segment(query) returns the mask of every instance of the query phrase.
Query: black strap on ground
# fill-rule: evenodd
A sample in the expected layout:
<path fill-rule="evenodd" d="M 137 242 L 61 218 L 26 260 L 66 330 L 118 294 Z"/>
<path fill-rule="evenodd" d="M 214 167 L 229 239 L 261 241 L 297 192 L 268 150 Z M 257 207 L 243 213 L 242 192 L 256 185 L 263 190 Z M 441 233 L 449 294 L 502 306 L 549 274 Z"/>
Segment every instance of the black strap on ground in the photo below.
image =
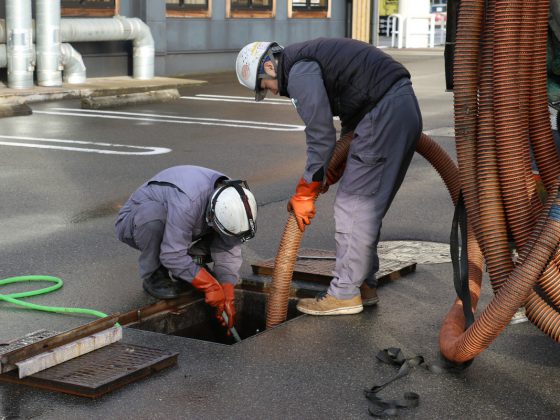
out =
<path fill-rule="evenodd" d="M 465 320 L 465 329 L 474 323 L 474 316 L 472 310 L 471 297 L 469 288 L 468 271 L 467 234 L 467 216 L 462 191 L 459 195 L 457 204 L 455 208 L 450 238 L 450 250 L 453 268 L 454 280 L 454 284 L 457 295 L 462 300 Z"/>
<path fill-rule="evenodd" d="M 390 400 L 386 400 L 376 394 L 393 382 L 407 375 L 416 367 L 420 367 L 430 372 L 439 374 L 446 372 L 455 373 L 462 372 L 470 363 L 459 365 L 452 364 L 444 361 L 442 365 L 430 364 L 426 363 L 423 356 L 418 355 L 407 359 L 399 348 L 388 348 L 377 353 L 376 358 L 380 361 L 387 364 L 400 367 L 397 374 L 387 381 L 383 383 L 364 390 L 364 394 L 369 402 L 368 413 L 374 417 L 384 417 L 397 416 L 399 409 L 416 408 L 419 404 L 419 394 L 412 392 L 404 392 L 402 399 Z"/>

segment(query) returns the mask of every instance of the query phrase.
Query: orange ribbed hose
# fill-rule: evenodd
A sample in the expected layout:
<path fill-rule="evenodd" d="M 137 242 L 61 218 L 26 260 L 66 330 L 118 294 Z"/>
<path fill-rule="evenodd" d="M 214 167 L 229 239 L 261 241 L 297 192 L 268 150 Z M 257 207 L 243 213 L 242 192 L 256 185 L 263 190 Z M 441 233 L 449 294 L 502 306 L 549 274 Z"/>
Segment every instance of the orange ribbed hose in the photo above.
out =
<path fill-rule="evenodd" d="M 494 64 L 493 70 L 495 126 L 499 173 L 508 225 L 516 245 L 520 248 L 525 244 L 532 228 L 534 219 L 528 195 L 526 183 L 527 177 L 531 175 L 526 173 L 526 163 L 529 159 L 528 152 L 526 128 L 523 124 L 526 120 L 525 108 L 520 107 L 520 63 L 520 30 L 522 21 L 523 1 L 519 0 L 500 1 L 496 2 Z"/>
<path fill-rule="evenodd" d="M 303 234 L 299 229 L 295 216 L 291 212 L 288 217 L 275 259 L 272 280 L 267 301 L 266 328 L 271 328 L 285 321 L 287 317 L 287 311 L 293 272 L 297 257 L 298 252 Z M 336 144 L 331 160 L 329 163 L 329 169 L 338 167 L 345 162 L 353 135 L 353 132 L 348 132 L 340 137 Z"/>
<path fill-rule="evenodd" d="M 473 358 L 490 345 L 508 323 L 517 310 L 528 298 L 537 279 L 545 268 L 548 261 L 557 248 L 560 241 L 560 199 L 557 198 L 540 237 L 533 243 L 529 242 L 528 245 L 531 250 L 531 258 L 524 261 L 513 270 L 507 281 L 472 326 L 464 332 L 464 316 L 457 309 L 457 303 L 453 306 L 445 320 L 440 333 L 440 349 L 443 355 L 449 360 L 459 363 L 465 362 Z"/>
<path fill-rule="evenodd" d="M 455 65 L 469 65 L 472 81 L 455 84 L 457 141 L 460 173 L 463 188 L 469 189 L 472 172 L 463 173 L 462 161 L 468 161 L 473 146 L 477 152 L 477 178 L 479 193 L 465 194 L 467 209 L 474 209 L 476 217 L 469 217 L 469 222 L 482 224 L 473 228 L 482 243 L 493 286 L 499 292 L 477 320 L 467 331 L 463 332 L 465 324 L 460 301 L 456 301 L 445 320 L 440 333 L 440 348 L 444 357 L 456 362 L 463 362 L 471 359 L 487 347 L 507 324 L 519 306 L 525 303 L 529 319 L 554 340 L 560 340 L 560 317 L 557 306 L 560 301 L 560 277 L 558 244 L 560 240 L 560 200 L 552 196 L 545 212 L 535 192 L 534 180 L 530 172 L 528 150 L 530 136 L 539 168 L 546 168 L 546 188 L 550 193 L 557 188 L 558 165 L 553 163 L 558 160 L 550 135 L 550 128 L 546 106 L 546 78 L 543 74 L 546 57 L 543 53 L 548 9 L 548 2 L 526 1 L 496 1 L 496 11 L 494 16 L 493 1 L 489 1 L 486 17 L 480 73 L 474 72 L 473 38 L 479 35 L 480 2 L 464 0 L 461 4 L 457 44 Z M 515 269 L 508 273 L 511 259 L 506 253 L 503 227 L 505 219 L 520 253 Z M 466 101 L 472 106 L 473 85 L 478 85 L 478 107 L 470 110 L 466 116 L 457 112 Z M 477 137 L 473 145 L 466 129 L 473 126 L 472 115 L 478 116 Z M 477 280 L 469 278 L 473 298 Z M 499 196 L 501 192 L 505 205 L 502 212 Z M 501 238 L 496 242 L 491 242 L 497 231 Z M 537 96 L 541 102 L 535 107 L 533 96 Z M 457 74 L 458 79 L 467 77 L 465 72 Z M 499 174 L 500 183 L 496 184 L 496 173 Z M 538 281 L 538 292 L 532 289 Z M 461 50 L 472 53 L 461 55 Z M 475 204 L 467 202 L 477 199 Z"/>
<path fill-rule="evenodd" d="M 495 0 L 489 0 L 484 25 L 484 34 L 482 40 L 482 52 L 481 56 L 477 144 L 477 185 L 480 208 L 480 235 L 481 247 L 485 256 L 492 287 L 494 291 L 499 289 L 513 268 L 513 263 L 509 246 L 506 223 L 497 166 L 497 158 L 494 125 L 493 88 L 493 77 L 492 70 L 493 64 L 494 30 Z"/>

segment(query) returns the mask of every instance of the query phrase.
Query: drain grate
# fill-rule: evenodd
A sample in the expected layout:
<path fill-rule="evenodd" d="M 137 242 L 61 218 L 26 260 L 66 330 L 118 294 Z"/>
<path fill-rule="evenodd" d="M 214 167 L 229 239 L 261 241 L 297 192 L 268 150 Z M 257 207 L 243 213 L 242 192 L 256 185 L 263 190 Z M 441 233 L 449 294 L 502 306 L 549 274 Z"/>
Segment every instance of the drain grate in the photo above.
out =
<path fill-rule="evenodd" d="M 178 353 L 129 344 L 115 343 L 30 376 L 22 379 L 17 378 L 17 373 L 11 372 L 0 376 L 0 381 L 23 384 L 35 387 L 86 397 L 95 398 L 132 382 L 143 378 L 165 368 L 176 364 Z"/>

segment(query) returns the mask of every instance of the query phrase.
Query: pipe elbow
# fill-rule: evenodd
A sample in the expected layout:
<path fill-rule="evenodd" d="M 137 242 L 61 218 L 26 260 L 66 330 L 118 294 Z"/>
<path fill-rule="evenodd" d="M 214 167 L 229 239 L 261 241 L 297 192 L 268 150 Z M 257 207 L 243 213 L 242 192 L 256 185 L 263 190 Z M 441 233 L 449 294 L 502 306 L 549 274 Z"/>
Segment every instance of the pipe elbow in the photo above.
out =
<path fill-rule="evenodd" d="M 64 68 L 63 81 L 72 84 L 78 84 L 85 83 L 86 79 L 86 67 L 83 61 L 81 54 L 77 51 L 68 43 L 63 43 L 61 46 L 61 62 Z"/>

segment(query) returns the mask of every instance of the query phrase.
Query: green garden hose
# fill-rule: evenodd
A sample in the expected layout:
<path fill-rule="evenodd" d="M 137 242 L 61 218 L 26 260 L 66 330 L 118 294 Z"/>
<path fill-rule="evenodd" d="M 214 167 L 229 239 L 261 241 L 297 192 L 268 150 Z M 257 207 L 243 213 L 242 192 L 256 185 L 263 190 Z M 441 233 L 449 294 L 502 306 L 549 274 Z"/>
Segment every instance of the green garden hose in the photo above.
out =
<path fill-rule="evenodd" d="M 0 301 L 4 301 L 29 309 L 47 312 L 70 314 L 68 313 L 96 316 L 102 318 L 109 316 L 102 312 L 90 309 L 57 307 L 40 305 L 27 302 L 20 300 L 20 299 L 49 293 L 59 289 L 63 286 L 63 281 L 57 277 L 41 275 L 27 275 L 7 278 L 0 281 L 0 287 L 10 284 L 24 282 L 30 282 L 37 281 L 54 283 L 53 285 L 41 289 L 24 292 L 5 294 L 0 294 Z"/>

